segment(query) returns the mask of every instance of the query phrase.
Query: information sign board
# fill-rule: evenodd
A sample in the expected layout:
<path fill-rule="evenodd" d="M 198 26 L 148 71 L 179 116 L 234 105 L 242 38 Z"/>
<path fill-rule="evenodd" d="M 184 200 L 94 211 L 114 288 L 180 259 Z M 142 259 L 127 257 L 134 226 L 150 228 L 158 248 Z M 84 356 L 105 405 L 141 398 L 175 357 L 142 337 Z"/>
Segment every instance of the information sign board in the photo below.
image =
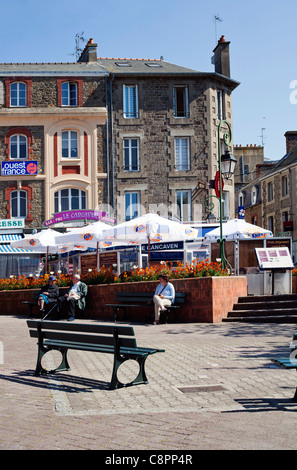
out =
<path fill-rule="evenodd" d="M 269 248 L 255 248 L 257 258 L 259 267 L 261 270 L 270 269 L 268 270 L 279 269 L 293 269 L 294 267 L 290 253 L 287 247 L 273 247 Z"/>

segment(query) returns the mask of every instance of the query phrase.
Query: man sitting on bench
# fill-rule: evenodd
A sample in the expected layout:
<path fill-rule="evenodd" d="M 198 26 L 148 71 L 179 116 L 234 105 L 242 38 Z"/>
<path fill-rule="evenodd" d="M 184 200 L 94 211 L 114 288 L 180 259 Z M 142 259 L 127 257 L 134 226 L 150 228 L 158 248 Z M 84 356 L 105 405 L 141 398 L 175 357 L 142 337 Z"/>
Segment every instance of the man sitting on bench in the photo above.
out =
<path fill-rule="evenodd" d="M 72 285 L 69 290 L 64 296 L 60 296 L 58 299 L 57 312 L 59 316 L 63 302 L 66 300 L 68 301 L 68 321 L 72 321 L 75 320 L 75 309 L 77 304 L 80 310 L 84 310 L 86 305 L 86 297 L 88 289 L 86 284 L 80 281 L 80 274 L 74 274 L 72 278 Z"/>
<path fill-rule="evenodd" d="M 52 276 L 49 276 L 49 280 L 47 285 L 43 286 L 40 292 L 38 300 L 38 305 L 42 313 L 46 310 L 44 308 L 45 304 L 54 303 L 56 303 L 58 299 L 59 295 L 59 289 L 57 285 L 55 283 L 55 276 L 50 275 Z"/>

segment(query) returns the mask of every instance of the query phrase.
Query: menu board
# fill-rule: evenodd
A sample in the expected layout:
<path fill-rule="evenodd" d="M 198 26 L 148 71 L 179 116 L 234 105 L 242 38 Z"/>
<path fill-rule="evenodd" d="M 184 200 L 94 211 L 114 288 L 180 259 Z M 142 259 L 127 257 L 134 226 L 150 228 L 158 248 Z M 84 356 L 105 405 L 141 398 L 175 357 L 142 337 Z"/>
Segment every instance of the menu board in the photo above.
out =
<path fill-rule="evenodd" d="M 90 270 L 95 271 L 97 267 L 97 255 L 82 255 L 81 258 L 81 274 L 87 274 Z"/>
<path fill-rule="evenodd" d="M 258 262 L 259 268 L 263 270 L 268 269 L 293 269 L 294 267 L 291 257 L 290 253 L 287 247 L 273 247 L 269 248 L 255 248 L 255 250 Z"/>

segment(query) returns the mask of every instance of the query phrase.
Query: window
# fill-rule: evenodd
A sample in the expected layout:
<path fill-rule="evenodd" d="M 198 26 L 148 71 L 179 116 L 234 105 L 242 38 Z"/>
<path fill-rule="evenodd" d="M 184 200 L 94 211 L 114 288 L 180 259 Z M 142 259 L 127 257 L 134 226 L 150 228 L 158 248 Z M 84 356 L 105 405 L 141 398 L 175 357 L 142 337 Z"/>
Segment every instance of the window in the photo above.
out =
<path fill-rule="evenodd" d="M 27 191 L 17 190 L 11 192 L 10 202 L 11 206 L 11 218 L 26 218 L 27 216 Z"/>
<path fill-rule="evenodd" d="M 28 156 L 28 152 L 27 137 L 23 135 L 20 135 L 16 134 L 10 137 L 10 158 L 13 159 L 26 159 Z"/>
<path fill-rule="evenodd" d="M 271 217 L 268 217 L 268 228 L 272 233 L 273 231 L 273 224 L 274 226 L 273 221 L 273 216 L 269 216 Z"/>
<path fill-rule="evenodd" d="M 218 90 L 217 93 L 217 114 L 218 120 L 222 120 L 223 118 L 223 92 L 222 90 Z"/>
<path fill-rule="evenodd" d="M 77 84 L 74 82 L 63 82 L 62 85 L 62 106 L 76 106 L 78 105 L 77 94 Z"/>
<path fill-rule="evenodd" d="M 78 156 L 78 133 L 75 131 L 63 131 L 62 134 L 62 158 L 77 158 Z"/>
<path fill-rule="evenodd" d="M 75 188 L 70 188 L 66 189 L 63 189 L 59 191 L 55 192 L 54 198 L 55 212 L 58 212 L 70 210 L 79 210 L 86 209 L 86 192 Z"/>
<path fill-rule="evenodd" d="M 137 171 L 140 169 L 139 154 L 139 139 L 137 138 L 125 138 L 124 141 L 124 169 L 127 171 Z"/>
<path fill-rule="evenodd" d="M 288 195 L 288 182 L 287 177 L 282 177 L 282 195 L 283 197 Z"/>
<path fill-rule="evenodd" d="M 222 203 L 223 219 L 228 220 L 229 220 L 230 216 L 230 207 L 229 196 L 229 192 L 227 191 L 223 191 L 222 199 Z"/>
<path fill-rule="evenodd" d="M 244 206 L 245 204 L 245 194 L 244 192 L 240 192 L 239 195 L 239 206 Z"/>
<path fill-rule="evenodd" d="M 190 170 L 190 141 L 188 137 L 184 137 L 180 138 L 175 138 L 175 169 L 178 171 L 186 171 Z"/>
<path fill-rule="evenodd" d="M 177 117 L 187 117 L 189 116 L 188 95 L 188 87 L 186 86 L 174 86 L 173 91 L 174 116 Z"/>
<path fill-rule="evenodd" d="M 126 192 L 125 195 L 125 220 L 128 221 L 140 215 L 140 196 L 139 192 L 135 191 L 136 192 Z"/>
<path fill-rule="evenodd" d="M 123 85 L 123 106 L 124 118 L 138 118 L 138 90 L 137 85 Z"/>
<path fill-rule="evenodd" d="M 269 202 L 273 200 L 273 183 L 271 182 L 269 183 L 268 184 L 268 200 Z"/>
<path fill-rule="evenodd" d="M 14 82 L 10 84 L 10 106 L 21 107 L 25 107 L 27 104 L 27 97 L 26 99 L 27 91 L 26 84 L 22 82 Z"/>
<path fill-rule="evenodd" d="M 251 205 L 257 204 L 256 203 L 257 199 L 258 189 L 257 187 L 253 187 L 251 193 Z"/>
<path fill-rule="evenodd" d="M 182 222 L 186 222 L 191 220 L 191 191 L 189 190 L 180 190 L 176 191 L 176 202 L 178 210 L 178 216 Z"/>

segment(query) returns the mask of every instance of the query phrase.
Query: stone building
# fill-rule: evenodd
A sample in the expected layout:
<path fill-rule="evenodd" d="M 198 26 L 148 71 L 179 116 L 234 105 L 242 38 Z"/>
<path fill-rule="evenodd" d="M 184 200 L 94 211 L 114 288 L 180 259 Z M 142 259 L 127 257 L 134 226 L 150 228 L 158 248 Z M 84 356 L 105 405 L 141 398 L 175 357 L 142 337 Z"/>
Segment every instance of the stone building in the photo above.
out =
<path fill-rule="evenodd" d="M 24 218 L 27 228 L 39 227 L 56 212 L 83 209 L 104 209 L 119 222 L 149 210 L 177 217 L 184 221 L 206 220 L 208 213 L 204 206 L 205 196 L 213 193 L 208 184 L 217 171 L 218 149 L 218 123 L 224 118 L 232 125 L 232 93 L 239 83 L 230 78 L 229 43 L 222 37 L 214 51 L 215 71 L 207 73 L 195 71 L 160 60 L 97 58 L 97 45 L 90 39 L 77 63 L 25 64 L 0 64 L 0 219 Z M 233 181 L 229 180 L 224 187 L 225 215 L 234 207 Z M 218 215 L 217 206 L 214 211 Z"/>

